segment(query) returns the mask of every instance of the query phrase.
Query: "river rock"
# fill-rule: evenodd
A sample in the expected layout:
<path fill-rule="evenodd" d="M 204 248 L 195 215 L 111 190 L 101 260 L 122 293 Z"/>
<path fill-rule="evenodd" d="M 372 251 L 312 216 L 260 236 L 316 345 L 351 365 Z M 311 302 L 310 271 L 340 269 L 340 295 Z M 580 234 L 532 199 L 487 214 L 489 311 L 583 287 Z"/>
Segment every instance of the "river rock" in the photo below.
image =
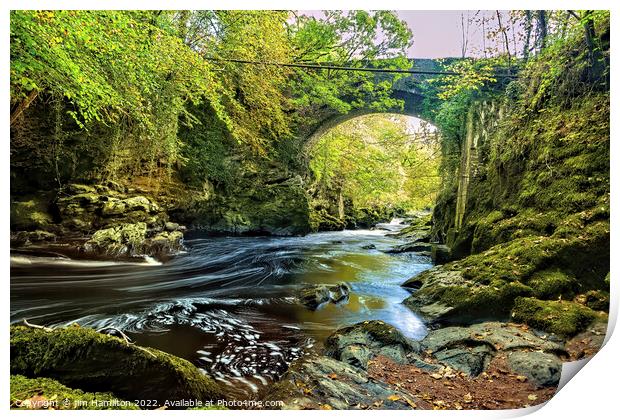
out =
<path fill-rule="evenodd" d="M 183 233 L 178 230 L 171 232 L 161 232 L 150 238 L 145 241 L 142 247 L 142 252 L 145 254 L 162 258 L 179 252 L 184 249 L 183 242 Z"/>
<path fill-rule="evenodd" d="M 142 222 L 132 224 L 126 224 L 96 231 L 83 247 L 86 252 L 110 256 L 120 256 L 124 255 L 128 256 L 141 254 L 146 235 L 146 224 Z"/>
<path fill-rule="evenodd" d="M 395 253 L 416 252 L 430 252 L 432 247 L 430 243 L 421 242 L 415 241 L 417 242 L 412 242 L 397 246 L 386 251 L 386 253 Z"/>
<path fill-rule="evenodd" d="M 368 378 L 366 372 L 341 361 L 328 357 L 316 355 L 310 355 L 293 363 L 280 381 L 269 392 L 265 399 L 269 401 L 279 400 L 283 402 L 282 409 L 411 409 L 417 399 L 409 394 L 390 388 L 387 384 Z"/>
<path fill-rule="evenodd" d="M 189 399 L 209 400 L 221 398 L 222 394 L 214 380 L 203 374 L 190 362 L 158 350 L 129 344 L 123 339 L 102 334 L 91 329 L 74 326 L 47 331 L 42 329 L 18 326 L 12 326 L 10 331 L 11 375 L 19 374 L 28 377 L 48 377 L 59 381 L 69 387 L 91 392 L 111 392 L 120 397 L 129 400 L 151 400 L 155 399 L 159 401 Z"/>
<path fill-rule="evenodd" d="M 399 363 L 407 363 L 407 354 L 419 348 L 415 343 L 405 337 L 394 327 L 382 321 L 366 321 L 337 330 L 326 341 L 325 346 L 326 354 L 351 365 L 366 370 L 369 360 L 376 355 L 383 355 L 389 357 Z"/>
<path fill-rule="evenodd" d="M 538 387 L 555 386 L 559 383 L 562 369 L 562 362 L 557 356 L 538 352 L 530 352 L 518 351 L 509 353 L 507 360 L 509 368 L 516 373 L 527 377 L 529 381 Z"/>
<path fill-rule="evenodd" d="M 172 232 L 178 230 L 179 230 L 180 226 L 178 223 L 170 222 L 166 222 L 165 225 L 165 230 Z"/>
<path fill-rule="evenodd" d="M 376 245 L 372 244 L 366 244 L 361 247 L 362 249 L 371 250 L 376 249 Z"/>
<path fill-rule="evenodd" d="M 27 245 L 34 242 L 50 242 L 56 240 L 56 235 L 50 232 L 41 230 L 37 230 L 33 231 L 25 231 L 17 232 L 12 239 L 14 239 L 18 244 L 23 245 Z"/>
<path fill-rule="evenodd" d="M 303 288 L 298 293 L 298 299 L 300 303 L 309 309 L 314 310 L 318 309 L 322 305 L 330 302 L 337 303 L 348 299 L 350 291 L 350 286 L 345 283 L 340 283 L 336 285 L 316 285 Z"/>

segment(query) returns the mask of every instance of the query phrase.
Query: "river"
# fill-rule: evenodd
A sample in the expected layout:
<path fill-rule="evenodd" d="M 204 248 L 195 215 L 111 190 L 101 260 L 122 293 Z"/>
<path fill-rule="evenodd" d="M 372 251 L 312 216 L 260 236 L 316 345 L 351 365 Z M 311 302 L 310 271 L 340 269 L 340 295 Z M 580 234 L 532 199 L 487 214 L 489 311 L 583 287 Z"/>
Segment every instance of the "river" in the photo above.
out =
<path fill-rule="evenodd" d="M 384 251 L 404 242 L 388 234 L 405 226 L 397 219 L 374 230 L 350 230 L 312 234 L 302 237 L 214 237 L 190 232 L 186 234 L 186 252 L 163 264 L 150 260 L 140 263 L 102 262 L 16 255 L 11 258 L 11 322 L 23 321 L 50 326 L 59 326 L 74 323 L 95 328 L 114 327 L 125 331 L 137 344 L 155 347 L 189 360 L 241 395 L 255 395 L 283 374 L 290 363 L 314 348 L 336 328 L 360 321 L 378 319 L 394 325 L 411 338 L 420 340 L 426 333 L 426 327 L 420 318 L 401 303 L 410 294 L 399 285 L 412 276 L 432 266 L 430 258 L 416 253 L 388 254 Z M 335 284 L 348 281 L 352 289 L 348 301 L 338 304 L 327 304 L 314 312 L 295 303 L 295 291 L 304 285 L 319 284 Z M 371 243 L 376 249 L 366 249 Z"/>

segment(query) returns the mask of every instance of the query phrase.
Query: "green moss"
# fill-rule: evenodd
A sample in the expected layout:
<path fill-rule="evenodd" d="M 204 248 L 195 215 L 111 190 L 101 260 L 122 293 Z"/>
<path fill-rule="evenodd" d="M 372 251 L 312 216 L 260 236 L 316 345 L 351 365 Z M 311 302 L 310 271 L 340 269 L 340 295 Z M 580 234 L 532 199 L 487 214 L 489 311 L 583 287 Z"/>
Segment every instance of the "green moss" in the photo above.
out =
<path fill-rule="evenodd" d="M 127 344 L 124 340 L 97 332 L 91 329 L 73 326 L 48 332 L 44 330 L 18 326 L 12 326 L 10 343 L 11 359 L 10 368 L 12 374 L 20 374 L 30 377 L 42 376 L 56 379 L 68 386 L 91 392 L 112 392 L 120 397 L 130 400 L 139 399 L 177 400 L 182 399 L 193 399 L 208 400 L 217 398 L 221 395 L 215 382 L 210 378 L 200 373 L 197 368 L 187 361 L 158 350 Z"/>
<path fill-rule="evenodd" d="M 36 197 L 29 199 L 25 199 L 21 201 L 11 201 L 10 212 L 10 222 L 12 230 L 32 230 L 41 229 L 45 230 L 53 222 L 52 217 L 48 211 L 48 204 L 44 197 Z"/>
<path fill-rule="evenodd" d="M 601 317 L 598 313 L 589 308 L 578 303 L 565 301 L 544 301 L 534 298 L 521 297 L 515 300 L 515 304 L 512 310 L 512 317 L 514 321 L 524 323 L 534 328 L 561 336 L 566 337 L 571 337 L 585 330 L 592 322 Z"/>
<path fill-rule="evenodd" d="M 96 393 L 84 392 L 78 389 L 72 389 L 63 385 L 59 382 L 55 380 L 47 378 L 27 378 L 21 375 L 10 375 L 10 394 L 11 408 L 32 409 L 43 409 L 47 408 L 62 409 L 124 409 L 135 410 L 139 408 L 136 404 L 119 399 L 112 394 L 108 393 Z"/>
<path fill-rule="evenodd" d="M 340 336 L 345 336 L 353 332 L 362 332 L 368 335 L 375 341 L 379 342 L 382 346 L 397 345 L 401 345 L 406 344 L 406 340 L 402 334 L 394 327 L 382 321 L 374 320 L 370 321 L 366 321 L 347 327 L 338 330 L 327 339 L 326 345 L 328 346 L 337 347 L 338 341 Z"/>
<path fill-rule="evenodd" d="M 547 269 L 536 273 L 529 279 L 527 283 L 534 291 L 534 296 L 541 299 L 556 299 L 558 298 L 571 299 L 575 296 L 575 292 L 580 288 L 575 277 L 559 269 Z"/>

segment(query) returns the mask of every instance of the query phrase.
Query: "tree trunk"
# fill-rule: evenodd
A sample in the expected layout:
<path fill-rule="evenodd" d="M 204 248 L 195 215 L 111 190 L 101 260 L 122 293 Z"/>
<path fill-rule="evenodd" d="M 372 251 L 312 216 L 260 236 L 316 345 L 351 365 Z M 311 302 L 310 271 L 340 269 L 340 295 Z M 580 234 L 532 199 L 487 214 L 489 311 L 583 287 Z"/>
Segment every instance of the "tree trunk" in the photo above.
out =
<path fill-rule="evenodd" d="M 546 40 L 548 32 L 547 25 L 547 18 L 545 10 L 538 10 L 537 13 L 538 35 L 539 36 L 538 41 L 541 50 L 545 48 L 546 44 Z"/>
<path fill-rule="evenodd" d="M 29 94 L 17 107 L 14 112 L 11 113 L 10 120 L 10 125 L 13 125 L 17 119 L 30 105 L 36 98 L 39 92 L 34 88 Z"/>

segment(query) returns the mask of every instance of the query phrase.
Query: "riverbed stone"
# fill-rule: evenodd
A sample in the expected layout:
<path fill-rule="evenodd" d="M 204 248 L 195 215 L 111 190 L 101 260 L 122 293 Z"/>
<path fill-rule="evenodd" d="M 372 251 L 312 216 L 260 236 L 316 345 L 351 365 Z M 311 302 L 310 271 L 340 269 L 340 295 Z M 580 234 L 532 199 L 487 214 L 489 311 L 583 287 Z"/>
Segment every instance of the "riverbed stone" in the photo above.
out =
<path fill-rule="evenodd" d="M 555 386 L 559 383 L 562 369 L 562 362 L 557 356 L 538 352 L 529 352 L 519 351 L 517 352 L 511 352 L 508 356 L 507 360 L 509 368 L 515 373 L 526 376 L 530 382 L 534 384 L 538 387 Z"/>
<path fill-rule="evenodd" d="M 24 231 L 18 232 L 13 236 L 18 244 L 27 245 L 31 243 L 38 242 L 50 242 L 55 240 L 56 236 L 54 233 L 42 230 L 37 230 L 33 231 Z"/>
<path fill-rule="evenodd" d="M 12 326 L 10 332 L 11 374 L 19 374 L 28 377 L 47 377 L 57 380 L 67 386 L 89 392 L 111 392 L 120 397 L 130 400 L 169 400 L 191 399 L 208 400 L 221 398 L 222 394 L 216 382 L 208 376 L 203 374 L 188 361 L 158 350 L 130 344 L 119 338 L 99 333 L 92 329 L 73 326 L 46 331 L 42 329 L 22 326 Z"/>
<path fill-rule="evenodd" d="M 298 293 L 297 296 L 300 303 L 309 309 L 313 310 L 317 310 L 321 305 L 329 303 L 338 303 L 348 299 L 350 291 L 350 286 L 344 282 L 334 285 L 327 285 L 323 284 L 310 286 L 302 288 Z"/>

